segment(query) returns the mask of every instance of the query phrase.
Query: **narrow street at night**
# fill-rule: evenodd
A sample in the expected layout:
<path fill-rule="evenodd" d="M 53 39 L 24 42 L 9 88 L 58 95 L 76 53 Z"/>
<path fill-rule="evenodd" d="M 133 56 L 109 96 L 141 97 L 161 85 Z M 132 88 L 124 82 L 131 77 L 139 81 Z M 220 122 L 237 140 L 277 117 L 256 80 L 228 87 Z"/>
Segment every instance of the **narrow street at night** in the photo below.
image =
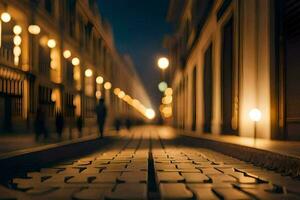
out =
<path fill-rule="evenodd" d="M 300 0 L 0 0 L 0 200 L 249 200 L 300 200 L 300 7 Z"/>
<path fill-rule="evenodd" d="M 172 129 L 165 127 L 146 126 L 132 129 L 130 133 L 126 131 L 121 133 L 105 148 L 99 147 L 96 152 L 77 158 L 72 158 L 34 170 L 25 172 L 13 177 L 4 184 L 9 190 L 1 188 L 0 199 L 12 199 L 16 198 L 27 199 L 130 199 L 137 199 L 300 199 L 300 181 L 291 178 L 269 170 L 264 169 L 206 148 L 202 148 L 200 144 L 191 146 L 187 138 L 176 135 Z"/>

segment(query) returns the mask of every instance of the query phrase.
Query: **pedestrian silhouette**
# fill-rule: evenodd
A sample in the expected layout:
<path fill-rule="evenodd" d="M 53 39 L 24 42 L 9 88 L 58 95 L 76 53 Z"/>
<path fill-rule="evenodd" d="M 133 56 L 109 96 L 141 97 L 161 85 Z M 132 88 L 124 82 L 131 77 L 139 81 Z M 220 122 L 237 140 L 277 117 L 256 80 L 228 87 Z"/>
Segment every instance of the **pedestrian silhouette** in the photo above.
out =
<path fill-rule="evenodd" d="M 56 131 L 58 135 L 59 139 L 61 139 L 64 126 L 64 119 L 63 115 L 61 111 L 57 111 L 56 114 Z"/>
<path fill-rule="evenodd" d="M 41 135 L 44 134 L 44 138 L 46 139 L 48 135 L 47 136 L 47 132 L 45 124 L 45 114 L 44 109 L 40 106 L 39 106 L 36 113 L 36 116 L 34 124 L 35 128 L 35 137 L 36 141 L 38 141 Z"/>
<path fill-rule="evenodd" d="M 98 106 L 97 104 L 96 109 L 97 121 L 99 130 L 101 138 L 103 138 L 103 133 L 106 119 L 107 113 L 107 109 L 103 98 L 102 97 L 99 101 Z"/>
<path fill-rule="evenodd" d="M 115 123 L 114 123 L 116 131 L 119 132 L 121 125 L 121 120 L 118 118 L 116 118 L 115 121 Z"/>
<path fill-rule="evenodd" d="M 127 130 L 130 130 L 131 128 L 131 121 L 128 117 L 125 122 Z"/>
<path fill-rule="evenodd" d="M 82 131 L 83 123 L 82 116 L 78 116 L 76 122 L 77 127 L 79 134 L 80 137 L 82 137 Z"/>

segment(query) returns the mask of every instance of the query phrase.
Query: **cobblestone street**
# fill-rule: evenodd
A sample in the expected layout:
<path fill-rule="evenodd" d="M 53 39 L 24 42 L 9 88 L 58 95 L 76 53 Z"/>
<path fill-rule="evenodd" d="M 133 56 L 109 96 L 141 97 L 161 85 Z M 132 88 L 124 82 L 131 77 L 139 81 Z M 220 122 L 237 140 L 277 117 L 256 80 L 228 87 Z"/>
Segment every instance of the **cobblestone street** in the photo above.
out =
<path fill-rule="evenodd" d="M 185 146 L 185 139 L 176 137 L 168 128 L 148 127 L 140 127 L 132 130 L 129 136 L 127 132 L 122 134 L 109 145 L 92 154 L 58 163 L 36 170 L 19 174 L 3 184 L 7 187 L 0 190 L 0 199 L 66 199 L 269 199 L 300 199 L 300 182 L 290 177 L 260 168 L 236 159 L 208 149 Z"/>

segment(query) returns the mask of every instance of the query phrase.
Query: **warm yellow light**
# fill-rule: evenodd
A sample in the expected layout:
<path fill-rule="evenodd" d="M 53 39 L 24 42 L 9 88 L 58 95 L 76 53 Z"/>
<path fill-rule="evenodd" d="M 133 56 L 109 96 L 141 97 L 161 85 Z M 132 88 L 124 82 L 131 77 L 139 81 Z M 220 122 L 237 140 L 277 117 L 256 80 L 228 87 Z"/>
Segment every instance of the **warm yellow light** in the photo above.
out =
<path fill-rule="evenodd" d="M 16 56 L 20 56 L 21 52 L 21 48 L 19 46 L 15 46 L 13 49 L 13 54 Z"/>
<path fill-rule="evenodd" d="M 91 77 L 93 75 L 93 71 L 90 69 L 86 69 L 85 72 L 85 76 L 87 77 Z"/>
<path fill-rule="evenodd" d="M 114 94 L 117 95 L 118 95 L 121 90 L 119 89 L 121 88 L 115 88 L 114 90 Z"/>
<path fill-rule="evenodd" d="M 14 45 L 19 46 L 20 45 L 22 40 L 20 36 L 18 35 L 16 35 L 16 37 L 15 35 L 13 39 Z"/>
<path fill-rule="evenodd" d="M 164 92 L 167 88 L 168 87 L 166 82 L 163 81 L 159 83 L 158 87 L 161 92 Z"/>
<path fill-rule="evenodd" d="M 257 122 L 261 120 L 261 115 L 262 115 L 260 110 L 256 108 L 252 108 L 254 109 L 251 109 L 249 113 L 249 117 L 252 121 Z"/>
<path fill-rule="evenodd" d="M 72 62 L 73 65 L 76 66 L 74 65 L 79 65 L 80 63 L 80 62 L 79 58 L 75 57 L 74 57 L 71 62 Z"/>
<path fill-rule="evenodd" d="M 63 53 L 64 58 L 66 58 L 66 59 L 70 57 L 71 57 L 71 51 L 69 50 L 65 50 Z"/>
<path fill-rule="evenodd" d="M 162 58 L 159 58 L 157 63 L 159 68 L 161 68 L 163 70 L 167 68 L 168 68 L 169 64 L 169 60 L 165 57 L 160 57 Z"/>
<path fill-rule="evenodd" d="M 101 91 L 96 91 L 95 95 L 97 99 L 100 99 L 102 94 L 101 95 Z"/>
<path fill-rule="evenodd" d="M 165 104 L 171 104 L 173 99 L 172 100 L 172 96 L 164 96 L 166 97 L 162 98 L 162 103 Z"/>
<path fill-rule="evenodd" d="M 102 84 L 104 81 L 103 77 L 101 76 L 97 76 L 96 81 L 97 84 Z"/>
<path fill-rule="evenodd" d="M 55 69 L 56 68 L 55 61 L 53 60 L 51 60 L 50 65 L 51 69 Z"/>
<path fill-rule="evenodd" d="M 28 29 L 29 33 L 36 35 L 40 33 L 41 30 L 39 26 L 37 25 L 29 25 Z"/>
<path fill-rule="evenodd" d="M 155 113 L 153 109 L 149 108 L 147 110 L 146 108 L 145 115 L 148 119 L 153 119 L 155 117 Z"/>
<path fill-rule="evenodd" d="M 16 24 L 13 28 L 13 30 L 14 34 L 18 35 L 21 34 L 22 30 L 21 26 L 17 25 Z"/>
<path fill-rule="evenodd" d="M 107 90 L 111 89 L 112 85 L 110 82 L 105 82 L 104 84 L 104 88 Z"/>
<path fill-rule="evenodd" d="M 57 100 L 57 96 L 55 91 L 52 91 L 51 96 L 51 101 L 54 102 Z"/>
<path fill-rule="evenodd" d="M 173 92 L 172 88 L 167 88 L 165 91 L 165 95 L 168 96 L 172 96 Z"/>
<path fill-rule="evenodd" d="M 6 23 L 10 21 L 11 19 L 11 17 L 9 13 L 7 12 L 3 12 L 1 15 L 1 20 Z"/>
<path fill-rule="evenodd" d="M 120 99 L 124 98 L 126 94 L 125 93 L 124 91 L 120 91 L 118 95 L 118 96 Z"/>
<path fill-rule="evenodd" d="M 80 80 L 80 72 L 79 71 L 75 71 L 74 69 L 74 75 L 73 76 L 74 80 Z"/>
<path fill-rule="evenodd" d="M 54 48 L 56 45 L 56 41 L 53 39 L 49 39 L 47 43 L 48 47 L 50 48 Z"/>
<path fill-rule="evenodd" d="M 124 95 L 126 96 L 122 99 L 127 102 L 132 98 L 129 96 L 129 95 Z"/>

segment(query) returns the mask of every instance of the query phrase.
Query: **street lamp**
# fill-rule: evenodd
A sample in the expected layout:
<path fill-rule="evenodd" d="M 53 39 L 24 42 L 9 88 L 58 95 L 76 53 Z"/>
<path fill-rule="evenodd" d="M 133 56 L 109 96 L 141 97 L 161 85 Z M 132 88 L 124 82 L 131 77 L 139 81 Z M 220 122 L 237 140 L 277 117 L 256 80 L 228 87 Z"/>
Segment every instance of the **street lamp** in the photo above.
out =
<path fill-rule="evenodd" d="M 169 63 L 169 62 L 168 58 L 164 57 L 160 57 L 162 58 L 159 58 L 157 64 L 160 69 L 165 70 L 167 67 L 168 69 Z"/>
<path fill-rule="evenodd" d="M 257 124 L 256 126 L 257 122 L 259 122 L 261 119 L 261 111 L 259 109 L 255 108 L 254 108 L 252 109 L 251 109 L 249 113 L 249 118 L 252 119 L 250 120 L 254 122 L 254 143 L 255 145 L 256 137 L 256 128 Z"/>
<path fill-rule="evenodd" d="M 166 82 L 163 81 L 158 84 L 158 89 L 162 92 L 164 92 L 167 88 L 168 87 Z"/>

